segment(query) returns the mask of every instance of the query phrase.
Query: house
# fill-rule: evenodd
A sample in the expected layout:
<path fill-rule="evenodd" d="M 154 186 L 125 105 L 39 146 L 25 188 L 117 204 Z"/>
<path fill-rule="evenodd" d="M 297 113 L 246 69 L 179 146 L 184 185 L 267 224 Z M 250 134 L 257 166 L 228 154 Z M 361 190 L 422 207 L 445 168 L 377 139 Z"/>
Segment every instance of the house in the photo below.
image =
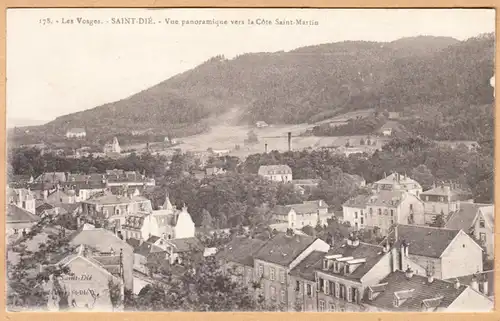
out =
<path fill-rule="evenodd" d="M 363 296 L 368 286 L 376 284 L 393 270 L 399 268 L 391 264 L 394 260 L 393 255 L 388 244 L 382 246 L 364 243 L 359 241 L 357 237 L 352 234 L 344 242 L 340 242 L 332 247 L 315 267 L 315 279 L 318 291 L 318 311 L 323 312 L 327 311 L 354 312 L 364 311 L 363 302 Z"/>
<path fill-rule="evenodd" d="M 153 271 L 155 271 L 150 268 L 152 263 L 159 258 L 164 260 L 166 256 L 166 251 L 163 249 L 149 242 L 142 242 L 139 246 L 134 249 L 134 262 L 133 266 L 134 270 L 138 271 L 146 275 L 152 275 Z"/>
<path fill-rule="evenodd" d="M 402 175 L 398 173 L 392 173 L 391 175 L 387 176 L 384 175 L 384 178 L 380 180 L 373 183 L 372 188 L 374 192 L 378 192 L 383 190 L 390 191 L 405 191 L 419 197 L 420 193 L 422 193 L 422 186 L 416 181 L 412 179 L 406 175 Z"/>
<path fill-rule="evenodd" d="M 116 253 L 121 253 L 122 255 L 123 276 L 125 288 L 132 290 L 133 284 L 133 273 L 134 253 L 133 255 L 134 248 L 126 242 L 110 231 L 102 228 L 96 228 L 89 224 L 85 224 L 70 236 L 69 244 L 73 246 L 83 245 L 88 248 L 92 249 L 97 253 L 99 252 L 105 254 L 113 251 Z M 106 282 L 103 284 L 107 284 L 107 280 Z"/>
<path fill-rule="evenodd" d="M 110 286 L 117 287 L 118 294 L 123 296 L 124 291 L 123 276 L 123 253 L 113 251 L 105 253 L 97 252 L 84 245 L 79 245 L 74 253 L 71 253 L 55 264 L 55 266 L 59 266 L 68 267 L 72 274 L 57 277 L 57 282 L 62 288 L 67 289 L 69 308 L 70 311 L 93 311 L 97 312 L 114 311 L 119 311 L 123 309 L 123 305 L 117 306 L 113 306 L 110 295 Z M 52 310 L 58 311 L 58 299 L 57 295 L 49 295 L 48 305 L 49 311 Z M 49 280 L 44 286 L 45 289 L 53 293 L 56 285 L 55 276 L 52 275 Z"/>
<path fill-rule="evenodd" d="M 29 232 L 33 226 L 37 224 L 40 220 L 39 217 L 18 206 L 14 204 L 8 204 L 6 212 L 6 235 L 9 239 L 21 237 L 25 233 Z"/>
<path fill-rule="evenodd" d="M 260 295 L 262 295 L 266 302 L 281 306 L 288 310 L 292 308 L 289 301 L 289 290 L 291 287 L 291 280 L 289 276 L 290 271 L 292 270 L 310 254 L 315 251 L 327 252 L 330 246 L 320 239 L 308 236 L 290 233 L 279 233 L 265 243 L 254 255 L 254 269 L 256 272 L 256 277 L 260 284 Z"/>
<path fill-rule="evenodd" d="M 308 194 L 310 194 L 313 190 L 315 188 L 319 185 L 320 180 L 318 179 L 302 179 L 298 180 L 292 180 L 292 183 L 297 191 L 301 194 L 303 195 L 307 193 Z"/>
<path fill-rule="evenodd" d="M 394 133 L 400 126 L 396 121 L 390 120 L 389 119 L 379 130 L 379 132 L 381 132 L 383 136 L 392 136 Z"/>
<path fill-rule="evenodd" d="M 292 182 L 292 172 L 291 168 L 287 165 L 261 165 L 258 171 L 258 175 L 270 180 L 280 182 Z"/>
<path fill-rule="evenodd" d="M 103 152 L 107 155 L 121 154 L 121 148 L 119 144 L 118 139 L 115 137 L 114 137 L 111 143 L 109 143 L 105 144 L 103 148 Z"/>
<path fill-rule="evenodd" d="M 416 274 L 410 269 L 404 272 L 402 271 L 396 271 L 392 273 L 375 285 L 368 288 L 367 299 L 365 303 L 369 312 L 481 312 L 492 311 L 494 302 L 478 292 L 456 280 L 452 282 Z"/>
<path fill-rule="evenodd" d="M 320 266 L 326 253 L 322 251 L 313 251 L 302 261 L 290 271 L 290 281 L 291 289 L 289 289 L 289 305 L 292 310 L 299 311 L 313 312 L 318 311 L 317 303 L 318 301 L 318 294 L 316 280 L 315 268 Z"/>
<path fill-rule="evenodd" d="M 448 279 L 463 276 L 470 275 L 483 270 L 482 248 L 467 234 L 462 230 L 454 230 L 443 228 L 436 228 L 432 227 L 400 224 L 395 227 L 391 232 L 389 236 L 389 240 L 394 240 L 394 247 L 400 251 L 401 255 L 401 262 L 402 270 L 409 266 L 418 274 L 432 273 L 433 276 L 439 279 Z"/>
<path fill-rule="evenodd" d="M 66 133 L 66 137 L 69 138 L 85 138 L 86 136 L 86 132 L 84 128 L 71 128 L 73 129 L 69 129 Z"/>
<path fill-rule="evenodd" d="M 494 206 L 493 205 L 489 206 L 485 206 L 478 209 L 477 214 L 472 224 L 472 231 L 474 238 L 480 242 L 481 246 L 484 246 L 487 255 L 489 259 L 493 259 L 494 255 L 494 236 L 495 232 L 494 211 Z"/>
<path fill-rule="evenodd" d="M 345 175 L 351 179 L 355 184 L 358 188 L 361 188 L 366 186 L 366 181 L 362 176 L 353 174 L 343 174 Z"/>
<path fill-rule="evenodd" d="M 328 204 L 322 200 L 318 200 L 314 201 L 305 201 L 301 204 L 295 204 L 283 206 L 278 205 L 273 208 L 273 220 L 277 223 L 288 223 L 288 228 L 301 228 L 308 225 L 315 226 L 319 223 L 323 225 L 327 224 L 327 219 L 331 217 L 328 213 Z"/>
<path fill-rule="evenodd" d="M 35 183 L 41 183 L 58 184 L 63 183 L 67 181 L 66 173 L 62 172 L 50 172 L 48 173 L 44 173 L 39 176 L 35 179 Z"/>
<path fill-rule="evenodd" d="M 388 115 L 389 113 L 388 118 L 390 120 L 396 120 L 400 118 L 400 113 L 398 112 L 389 112 Z"/>
<path fill-rule="evenodd" d="M 72 204 L 77 202 L 75 190 L 66 190 L 65 188 L 61 188 L 58 184 L 53 192 L 48 192 L 44 194 L 44 202 L 54 205 L 65 204 Z"/>
<path fill-rule="evenodd" d="M 458 279 L 461 284 L 468 285 L 474 290 L 482 294 L 487 297 L 491 300 L 494 300 L 494 294 L 495 290 L 494 283 L 494 270 L 489 270 L 491 271 L 486 271 L 474 273 L 475 274 L 449 279 L 448 281 L 452 282 Z"/>
<path fill-rule="evenodd" d="M 163 238 L 167 240 L 174 239 L 191 238 L 195 236 L 195 225 L 190 214 L 188 213 L 186 205 L 180 211 L 173 207 L 167 194 L 164 204 L 160 208 L 160 209 L 138 218 L 134 218 L 130 217 L 122 228 L 126 239 L 131 238 L 146 240 L 153 236 Z"/>
<path fill-rule="evenodd" d="M 437 145 L 443 147 L 447 147 L 453 149 L 455 149 L 459 147 L 459 146 L 464 147 L 470 151 L 476 151 L 479 149 L 480 145 L 477 141 L 468 141 L 455 140 L 451 141 L 436 141 Z"/>
<path fill-rule="evenodd" d="M 205 170 L 206 176 L 211 176 L 225 174 L 226 172 L 226 170 L 222 168 L 214 167 L 207 167 Z"/>
<path fill-rule="evenodd" d="M 393 190 L 382 190 L 370 196 L 363 195 L 357 196 L 349 200 L 343 204 L 343 217 L 344 221 L 349 221 L 355 229 L 369 228 L 378 227 L 383 234 L 386 234 L 394 224 L 424 224 L 424 209 L 423 202 L 416 196 L 405 191 Z"/>
<path fill-rule="evenodd" d="M 105 193 L 95 195 L 89 199 L 82 202 L 82 214 L 92 220 L 103 224 L 107 224 L 112 227 L 117 231 L 121 231 L 121 226 L 126 224 L 126 217 L 131 215 L 142 216 L 152 213 L 152 206 L 151 201 L 141 196 L 125 195 L 114 195 L 107 191 L 103 192 Z"/>
<path fill-rule="evenodd" d="M 430 224 L 432 223 L 437 215 L 442 215 L 445 220 L 449 217 L 449 215 L 458 211 L 460 206 L 460 202 L 472 202 L 472 194 L 461 189 L 454 184 L 440 184 L 442 185 L 420 193 L 420 198 L 424 203 L 425 219 L 425 223 Z"/>
<path fill-rule="evenodd" d="M 263 128 L 268 127 L 268 124 L 266 122 L 262 121 L 257 121 L 259 122 L 256 122 L 255 126 L 258 128 Z"/>
<path fill-rule="evenodd" d="M 14 204 L 23 209 L 35 215 L 36 209 L 36 201 L 35 194 L 31 190 L 23 188 L 13 189 L 9 187 L 7 189 L 7 200 L 8 204 Z"/>
<path fill-rule="evenodd" d="M 216 253 L 215 258 L 223 269 L 224 273 L 230 273 L 231 277 L 233 281 L 238 281 L 242 284 L 247 284 L 250 288 L 255 280 L 254 260 L 254 256 L 265 243 L 266 242 L 262 240 L 243 237 L 237 237 L 225 245 Z"/>

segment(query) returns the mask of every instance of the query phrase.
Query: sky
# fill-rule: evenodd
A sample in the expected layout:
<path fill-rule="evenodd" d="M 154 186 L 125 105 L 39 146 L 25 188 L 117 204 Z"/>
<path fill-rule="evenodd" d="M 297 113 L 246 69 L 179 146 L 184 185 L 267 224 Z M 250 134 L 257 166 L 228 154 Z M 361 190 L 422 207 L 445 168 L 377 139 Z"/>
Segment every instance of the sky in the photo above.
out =
<path fill-rule="evenodd" d="M 228 59 L 243 53 L 286 51 L 304 46 L 349 40 L 392 41 L 400 38 L 422 35 L 447 36 L 462 40 L 495 30 L 495 13 L 493 9 L 8 9 L 7 14 L 7 125 L 31 125 L 25 122 L 40 121 L 49 121 L 59 116 L 80 111 L 125 98 L 180 73 L 192 68 L 212 57 L 223 53 Z M 181 25 L 183 20 L 193 19 L 228 20 L 228 25 Z M 111 19 L 128 18 L 151 18 L 156 24 L 115 24 Z M 317 25 L 301 26 L 277 25 L 276 20 L 294 20 L 299 19 L 316 21 Z M 80 24 L 76 21 L 80 18 L 101 20 L 101 25 Z M 248 19 L 270 20 L 273 24 L 249 25 Z M 168 18 L 179 21 L 179 25 L 159 23 Z M 232 25 L 230 20 L 244 20 L 244 25 Z M 43 24 L 43 19 L 51 18 L 52 24 Z"/>

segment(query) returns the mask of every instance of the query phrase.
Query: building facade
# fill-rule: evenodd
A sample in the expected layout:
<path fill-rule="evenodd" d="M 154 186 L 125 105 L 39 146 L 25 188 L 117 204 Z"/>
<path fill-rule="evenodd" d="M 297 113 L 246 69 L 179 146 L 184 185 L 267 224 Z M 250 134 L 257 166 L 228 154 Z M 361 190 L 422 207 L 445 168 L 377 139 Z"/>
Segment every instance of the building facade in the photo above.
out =
<path fill-rule="evenodd" d="M 293 178 L 292 172 L 291 168 L 287 165 L 263 165 L 259 167 L 258 174 L 263 177 L 270 180 L 280 182 L 291 182 Z"/>

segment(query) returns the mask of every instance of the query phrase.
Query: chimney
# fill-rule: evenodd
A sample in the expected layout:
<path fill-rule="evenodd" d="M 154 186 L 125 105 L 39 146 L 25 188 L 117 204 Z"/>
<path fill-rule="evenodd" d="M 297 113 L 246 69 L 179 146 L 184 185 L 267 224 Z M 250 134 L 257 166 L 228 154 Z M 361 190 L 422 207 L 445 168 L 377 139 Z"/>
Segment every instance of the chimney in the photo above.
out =
<path fill-rule="evenodd" d="M 484 276 L 484 277 L 482 281 L 482 293 L 487 296 L 488 296 L 488 289 L 489 291 L 488 287 L 488 283 L 487 278 L 485 273 Z"/>
<path fill-rule="evenodd" d="M 460 281 L 457 279 L 459 278 L 457 278 L 454 284 L 455 289 L 459 289 L 460 287 Z"/>
<path fill-rule="evenodd" d="M 266 142 L 265 147 L 265 152 L 267 155 L 268 151 L 268 145 Z"/>
<path fill-rule="evenodd" d="M 408 241 L 405 246 L 405 257 L 408 257 L 409 255 L 409 247 L 410 243 Z"/>
<path fill-rule="evenodd" d="M 434 281 L 434 277 L 431 273 L 429 276 L 428 274 L 428 283 L 432 283 Z"/>
<path fill-rule="evenodd" d="M 291 132 L 288 132 L 288 150 L 291 151 Z"/>
<path fill-rule="evenodd" d="M 478 281 L 476 274 L 474 274 L 472 278 L 470 286 L 471 286 L 471 288 L 479 292 L 479 288 Z"/>
<path fill-rule="evenodd" d="M 390 247 L 388 241 L 386 241 L 385 245 L 383 247 L 383 252 L 386 253 L 389 251 Z"/>

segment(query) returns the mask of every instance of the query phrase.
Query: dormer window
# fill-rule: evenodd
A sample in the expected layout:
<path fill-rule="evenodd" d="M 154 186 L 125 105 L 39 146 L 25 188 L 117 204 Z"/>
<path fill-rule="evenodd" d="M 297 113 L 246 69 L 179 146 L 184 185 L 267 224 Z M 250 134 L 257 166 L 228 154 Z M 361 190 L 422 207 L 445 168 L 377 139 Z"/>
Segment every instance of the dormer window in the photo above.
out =
<path fill-rule="evenodd" d="M 328 269 L 328 259 L 324 259 L 323 262 L 323 269 L 326 270 Z"/>
<path fill-rule="evenodd" d="M 485 220 L 481 218 L 479 221 L 479 227 L 481 228 L 485 228 Z"/>

